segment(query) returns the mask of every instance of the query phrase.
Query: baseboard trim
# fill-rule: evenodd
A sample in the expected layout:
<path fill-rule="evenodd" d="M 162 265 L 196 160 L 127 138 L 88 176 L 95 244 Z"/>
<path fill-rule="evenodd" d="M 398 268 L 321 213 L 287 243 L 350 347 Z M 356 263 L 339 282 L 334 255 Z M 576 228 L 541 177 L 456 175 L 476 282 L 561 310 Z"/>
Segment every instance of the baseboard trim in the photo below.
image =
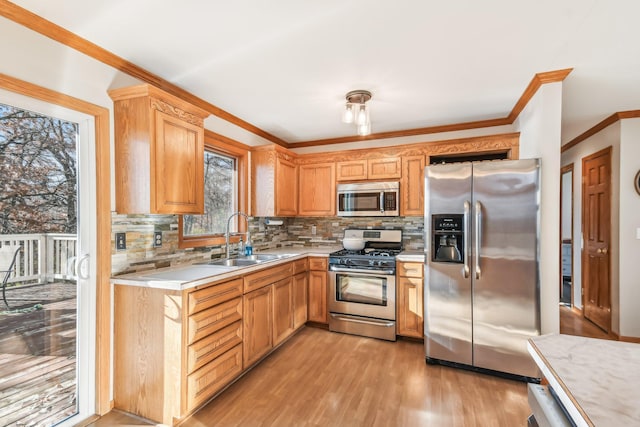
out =
<path fill-rule="evenodd" d="M 640 343 L 640 337 L 634 337 L 620 336 L 619 335 L 618 340 L 624 342 L 636 343 Z"/>

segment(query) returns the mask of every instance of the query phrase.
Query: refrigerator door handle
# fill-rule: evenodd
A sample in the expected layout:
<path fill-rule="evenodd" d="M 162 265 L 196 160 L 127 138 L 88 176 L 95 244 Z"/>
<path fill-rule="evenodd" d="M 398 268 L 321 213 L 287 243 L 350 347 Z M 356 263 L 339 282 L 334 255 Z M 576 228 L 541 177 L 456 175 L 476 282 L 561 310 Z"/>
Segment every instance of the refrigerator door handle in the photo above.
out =
<path fill-rule="evenodd" d="M 475 278 L 480 280 L 481 276 L 480 253 L 481 240 L 482 236 L 482 228 L 481 224 L 482 218 L 482 206 L 480 202 L 476 200 L 475 207 L 475 227 L 474 240 L 475 246 L 474 250 L 475 262 Z"/>
<path fill-rule="evenodd" d="M 463 227 L 464 237 L 464 253 L 463 260 L 464 258 L 463 273 L 463 278 L 469 278 L 470 273 L 470 269 L 471 245 L 469 237 L 470 235 L 470 223 L 469 219 L 471 207 L 470 201 L 465 201 L 464 204 Z"/>

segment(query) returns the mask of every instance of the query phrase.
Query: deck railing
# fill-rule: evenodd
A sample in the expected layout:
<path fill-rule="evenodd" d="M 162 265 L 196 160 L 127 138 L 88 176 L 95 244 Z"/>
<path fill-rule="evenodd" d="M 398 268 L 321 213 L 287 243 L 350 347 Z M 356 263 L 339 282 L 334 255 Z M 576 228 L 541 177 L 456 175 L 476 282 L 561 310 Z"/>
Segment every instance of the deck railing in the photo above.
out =
<path fill-rule="evenodd" d="M 19 246 L 23 247 L 16 260 L 16 264 L 8 281 L 9 283 L 20 282 L 31 282 L 44 283 L 62 279 L 76 280 L 74 268 L 77 252 L 77 236 L 73 234 L 48 233 L 46 234 L 22 234 L 0 235 L 0 248 L 9 247 L 14 250 Z"/>

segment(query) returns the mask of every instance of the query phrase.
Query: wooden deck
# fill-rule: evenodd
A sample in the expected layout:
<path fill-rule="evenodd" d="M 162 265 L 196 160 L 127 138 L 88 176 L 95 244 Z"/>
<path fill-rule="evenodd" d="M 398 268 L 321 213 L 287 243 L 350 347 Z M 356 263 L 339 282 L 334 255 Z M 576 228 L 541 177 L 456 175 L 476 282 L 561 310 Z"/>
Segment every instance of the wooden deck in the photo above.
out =
<path fill-rule="evenodd" d="M 48 426 L 76 413 L 76 291 L 75 284 L 61 282 L 51 284 L 27 286 L 7 291 L 10 305 L 21 309 L 8 310 L 4 305 L 0 310 L 0 426 Z"/>

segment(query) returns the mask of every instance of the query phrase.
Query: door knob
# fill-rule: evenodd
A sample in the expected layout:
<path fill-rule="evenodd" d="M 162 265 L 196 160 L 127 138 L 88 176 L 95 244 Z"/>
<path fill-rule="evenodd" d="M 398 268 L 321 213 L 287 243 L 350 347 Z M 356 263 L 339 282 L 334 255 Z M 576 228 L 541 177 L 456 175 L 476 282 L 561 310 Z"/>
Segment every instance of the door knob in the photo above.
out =
<path fill-rule="evenodd" d="M 602 254 L 607 254 L 608 250 L 606 247 L 602 249 Z"/>

